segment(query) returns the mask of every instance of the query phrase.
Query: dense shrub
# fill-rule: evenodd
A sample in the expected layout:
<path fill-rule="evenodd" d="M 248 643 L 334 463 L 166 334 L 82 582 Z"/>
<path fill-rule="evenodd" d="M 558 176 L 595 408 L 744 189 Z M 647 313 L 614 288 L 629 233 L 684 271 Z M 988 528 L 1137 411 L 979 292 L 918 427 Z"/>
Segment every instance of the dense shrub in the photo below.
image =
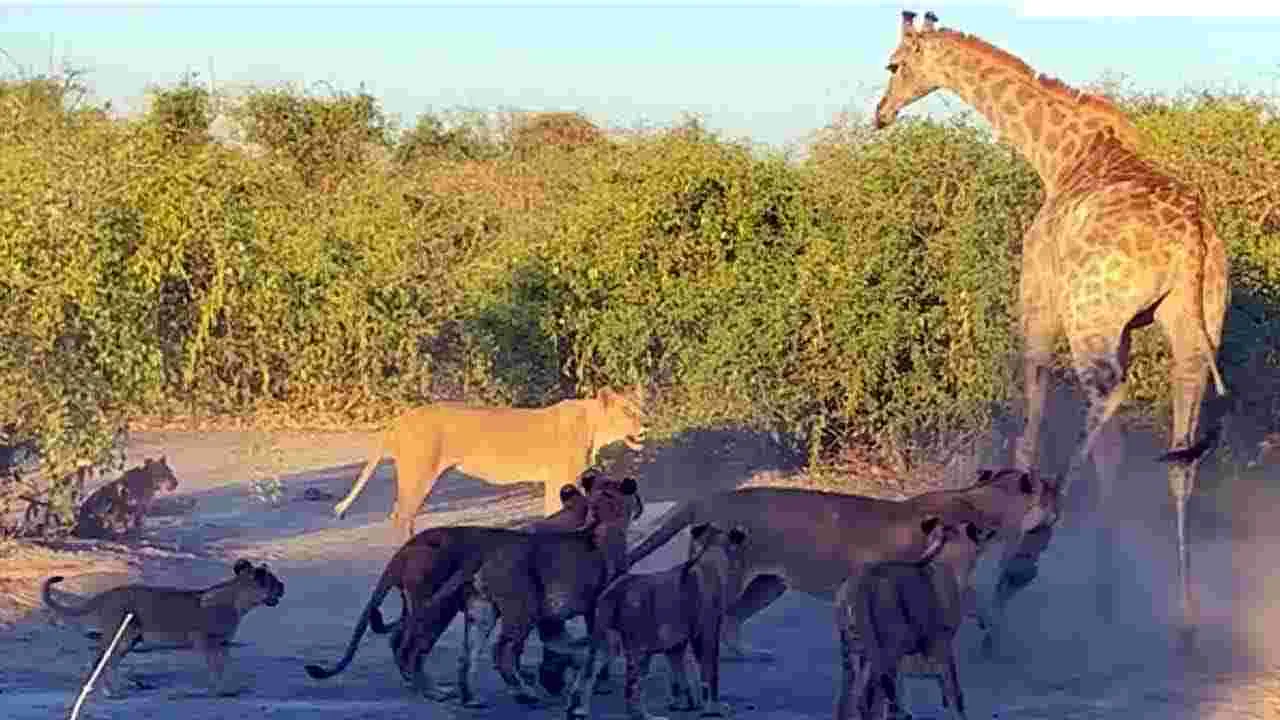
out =
<path fill-rule="evenodd" d="M 269 407 L 303 417 L 377 418 L 406 403 L 449 397 L 536 405 L 607 383 L 649 380 L 664 386 L 655 421 L 668 431 L 711 425 L 746 425 L 784 431 L 818 456 L 849 444 L 902 454 L 990 430 L 992 421 L 1020 409 L 1013 313 L 1021 237 L 1042 198 L 1031 168 L 965 116 L 944 123 L 916 121 L 874 134 L 861 122 L 827 128 L 800 161 L 719 138 L 696 123 L 654 132 L 605 133 L 576 114 L 532 116 L 497 129 L 477 115 L 459 119 L 429 114 L 400 134 L 367 93 L 314 97 L 283 89 L 252 92 L 233 113 L 261 153 L 211 139 L 212 99 L 190 79 L 156 93 L 149 116 L 122 121 L 67 97 L 75 85 L 41 78 L 0 83 L 0 344 L 0 426 L 15 424 L 20 438 L 38 437 L 59 469 L 112 460 L 127 419 L 146 412 L 242 413 Z M 1222 357 L 1233 415 L 1258 432 L 1280 427 L 1280 129 L 1270 98 L 1192 96 L 1169 98 L 1131 94 L 1121 98 L 1150 139 L 1149 155 L 1203 187 L 1218 231 L 1230 244 L 1234 289 Z M 1162 420 L 1167 385 L 1158 330 L 1139 333 L 1132 412 Z"/>

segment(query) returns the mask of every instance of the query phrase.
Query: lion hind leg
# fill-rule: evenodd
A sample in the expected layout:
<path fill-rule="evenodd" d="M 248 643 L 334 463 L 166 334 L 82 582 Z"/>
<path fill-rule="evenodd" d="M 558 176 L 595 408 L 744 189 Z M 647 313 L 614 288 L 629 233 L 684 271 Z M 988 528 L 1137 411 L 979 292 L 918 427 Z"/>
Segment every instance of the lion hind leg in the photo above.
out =
<path fill-rule="evenodd" d="M 532 619 L 522 610 L 502 614 L 502 627 L 493 651 L 494 665 L 516 701 L 528 707 L 538 704 L 539 696 L 527 683 L 519 670 L 520 659 L 523 653 L 525 642 L 533 629 Z"/>
<path fill-rule="evenodd" d="M 677 711 L 688 711 L 699 710 L 702 706 L 700 692 L 696 697 L 689 679 L 687 660 L 687 651 L 688 643 L 684 642 L 664 652 L 670 671 L 670 687 L 671 697 L 668 710 Z"/>
<path fill-rule="evenodd" d="M 653 715 L 648 712 L 640 683 L 648 668 L 651 657 L 651 653 L 641 650 L 627 648 L 624 652 L 626 666 L 624 688 L 625 707 L 628 720 L 667 720 L 663 717 Z"/>
<path fill-rule="evenodd" d="M 122 680 L 121 665 L 125 657 L 136 643 L 140 641 L 142 633 L 134 621 L 125 631 L 106 661 L 102 675 L 104 690 L 108 697 L 117 698 L 123 697 L 126 693 L 125 686 Z M 99 642 L 99 657 L 110 649 L 113 638 L 113 633 L 103 632 Z M 124 617 L 122 617 L 109 626 L 118 628 Z"/>
<path fill-rule="evenodd" d="M 381 433 L 377 448 L 370 455 L 358 478 L 347 495 L 333 507 L 335 516 L 340 519 L 344 516 L 356 499 L 363 491 L 392 444 L 391 440 L 394 430 L 394 426 Z"/>

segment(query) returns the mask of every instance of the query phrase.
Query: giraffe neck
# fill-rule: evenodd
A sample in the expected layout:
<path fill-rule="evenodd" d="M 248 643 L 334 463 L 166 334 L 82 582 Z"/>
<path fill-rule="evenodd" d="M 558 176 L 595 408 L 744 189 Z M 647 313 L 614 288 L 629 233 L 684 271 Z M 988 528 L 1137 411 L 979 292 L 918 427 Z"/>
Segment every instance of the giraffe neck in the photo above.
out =
<path fill-rule="evenodd" d="M 941 86 L 957 94 L 987 119 L 1004 140 L 1012 145 L 1036 170 L 1048 193 L 1053 193 L 1077 165 L 1097 132 L 1109 128 L 1130 149 L 1137 150 L 1140 141 L 1135 127 L 1119 110 L 1101 98 L 1081 94 L 1056 80 L 1040 77 L 1022 61 L 980 41 L 941 30 L 936 36 L 939 42 L 937 79 Z"/>

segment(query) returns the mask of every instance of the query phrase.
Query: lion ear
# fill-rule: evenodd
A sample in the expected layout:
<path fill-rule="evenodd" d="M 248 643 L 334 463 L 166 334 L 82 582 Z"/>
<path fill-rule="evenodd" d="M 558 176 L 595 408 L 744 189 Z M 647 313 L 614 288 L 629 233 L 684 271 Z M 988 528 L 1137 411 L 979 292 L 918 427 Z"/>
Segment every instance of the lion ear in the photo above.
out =
<path fill-rule="evenodd" d="M 638 489 L 638 485 L 637 481 L 634 477 L 628 476 L 622 481 L 621 488 L 623 495 L 632 495 L 636 493 Z"/>
<path fill-rule="evenodd" d="M 234 574 L 239 575 L 252 567 L 252 563 L 245 559 L 238 559 L 233 567 Z"/>
<path fill-rule="evenodd" d="M 942 520 L 937 516 L 929 516 L 922 521 L 920 526 L 922 531 L 925 535 L 931 535 L 938 527 Z"/>
<path fill-rule="evenodd" d="M 577 486 L 567 482 L 560 490 L 559 495 L 562 504 L 566 504 L 574 498 L 582 495 L 581 491 L 577 487 Z"/>
<path fill-rule="evenodd" d="M 579 480 L 586 492 L 590 493 L 597 477 L 599 473 L 593 468 L 589 468 L 580 476 Z"/>
<path fill-rule="evenodd" d="M 705 522 L 694 525 L 690 528 L 691 537 L 694 539 L 698 539 L 706 532 L 709 527 L 710 523 Z"/>

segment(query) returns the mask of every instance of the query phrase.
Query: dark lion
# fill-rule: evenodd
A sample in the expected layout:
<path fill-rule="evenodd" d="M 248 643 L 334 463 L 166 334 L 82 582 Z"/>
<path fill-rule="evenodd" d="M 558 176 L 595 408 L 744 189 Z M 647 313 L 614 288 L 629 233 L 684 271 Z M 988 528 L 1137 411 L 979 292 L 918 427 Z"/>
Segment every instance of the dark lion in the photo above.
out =
<path fill-rule="evenodd" d="M 959 683 L 953 641 L 967 611 L 971 576 L 982 548 L 995 534 L 964 521 L 959 527 L 943 525 L 941 549 L 932 557 L 916 563 L 889 562 L 872 565 L 860 576 L 847 579 L 838 590 L 836 604 L 843 670 L 836 708 L 836 720 L 883 717 L 886 707 L 890 718 L 903 718 L 897 700 L 897 676 L 904 660 L 919 655 L 937 670 L 945 705 L 956 720 L 965 720 L 964 701 Z"/>
<path fill-rule="evenodd" d="M 569 697 L 567 717 L 571 720 L 590 716 L 590 698 L 599 672 L 620 652 L 626 659 L 625 700 L 628 717 L 634 720 L 662 720 L 649 715 L 638 687 L 654 653 L 665 653 L 672 671 L 672 710 L 694 710 L 702 707 L 701 684 L 696 698 L 685 673 L 684 651 L 691 646 L 710 705 L 702 715 L 725 716 L 719 694 L 719 647 L 720 627 L 729 592 L 741 570 L 741 548 L 748 535 L 738 527 L 728 531 L 705 522 L 690 528 L 694 550 L 688 562 L 658 573 L 626 574 L 613 581 L 598 598 L 590 650 Z"/>
<path fill-rule="evenodd" d="M 346 653 L 332 669 L 307 664 L 306 673 L 319 680 L 340 673 L 350 663 L 365 629 L 376 624 L 381 631 L 391 631 L 400 673 L 431 699 L 446 699 L 450 694 L 439 692 L 421 669 L 423 659 L 458 612 L 469 608 L 468 640 L 478 612 L 487 612 L 494 621 L 501 611 L 504 628 L 495 651 L 495 663 L 512 692 L 527 702 L 537 699 L 515 670 L 525 639 L 536 623 L 543 642 L 556 642 L 564 631 L 564 622 L 582 613 L 590 620 L 596 594 L 610 578 L 621 572 L 625 558 L 625 533 L 640 507 L 635 479 L 618 480 L 602 475 L 584 479 L 588 509 L 585 527 L 569 531 L 548 530 L 539 532 L 467 526 L 433 528 L 423 531 L 399 549 L 386 568 L 357 623 Z M 378 607 L 389 591 L 400 587 L 405 609 L 402 618 L 391 626 L 383 624 Z M 478 705 L 470 689 L 471 655 L 466 653 L 460 668 L 460 689 L 464 704 Z M 486 639 L 492 622 L 483 630 Z"/>
<path fill-rule="evenodd" d="M 80 505 L 73 534 L 82 538 L 105 539 L 117 539 L 136 535 L 141 529 L 143 521 L 160 490 L 172 492 L 178 487 L 178 480 L 163 455 L 157 461 L 147 457 L 142 465 L 130 469 L 121 477 L 97 489 Z"/>

